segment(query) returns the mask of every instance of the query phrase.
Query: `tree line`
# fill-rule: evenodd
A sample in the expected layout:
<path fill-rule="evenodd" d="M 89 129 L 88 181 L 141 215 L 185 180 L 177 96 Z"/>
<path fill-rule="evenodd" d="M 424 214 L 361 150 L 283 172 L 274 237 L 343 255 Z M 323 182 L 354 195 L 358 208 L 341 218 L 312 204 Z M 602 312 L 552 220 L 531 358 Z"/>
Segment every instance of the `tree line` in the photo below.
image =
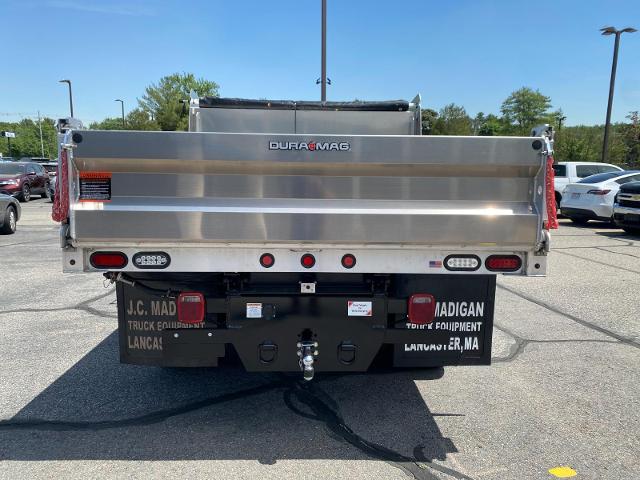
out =
<path fill-rule="evenodd" d="M 452 103 L 437 111 L 427 108 L 422 111 L 422 134 L 430 135 L 529 136 L 532 128 L 541 124 L 551 124 L 555 130 L 554 155 L 557 161 L 600 161 L 602 153 L 604 125 L 585 126 L 564 126 L 565 117 L 561 109 L 551 110 L 551 98 L 527 86 L 515 91 L 505 99 L 500 108 L 500 115 L 479 112 L 475 117 L 469 116 L 464 107 Z M 609 162 L 632 168 L 640 167 L 640 119 L 638 111 L 631 111 L 626 117 L 629 121 L 612 124 L 609 148 Z"/>
<path fill-rule="evenodd" d="M 463 107 L 452 103 L 437 111 L 429 108 L 422 109 L 422 134 L 429 135 L 529 136 L 534 126 L 544 123 L 552 125 L 556 131 L 555 158 L 559 161 L 599 161 L 601 157 L 604 127 L 600 125 L 590 126 L 564 126 L 565 117 L 561 109 L 553 110 L 551 98 L 529 87 L 523 87 L 511 93 L 502 103 L 498 114 L 479 112 L 472 118 Z M 173 73 L 146 87 L 144 94 L 137 101 L 137 106 L 127 114 L 123 122 L 121 117 L 108 117 L 101 121 L 91 123 L 88 128 L 111 130 L 125 129 L 132 130 L 188 130 L 188 100 L 192 91 L 199 96 L 219 96 L 219 87 L 216 82 L 196 77 L 190 73 Z M 610 162 L 630 167 L 640 167 L 640 120 L 638 110 L 627 115 L 628 121 L 612 124 L 609 151 Z M 13 157 L 40 156 L 41 150 L 38 123 L 28 119 L 13 123 L 0 122 L 0 130 L 14 131 L 17 136 L 12 142 Z M 45 156 L 54 157 L 57 151 L 54 121 L 46 117 L 42 122 Z M 0 146 L 0 152 L 5 152 L 6 147 Z"/>

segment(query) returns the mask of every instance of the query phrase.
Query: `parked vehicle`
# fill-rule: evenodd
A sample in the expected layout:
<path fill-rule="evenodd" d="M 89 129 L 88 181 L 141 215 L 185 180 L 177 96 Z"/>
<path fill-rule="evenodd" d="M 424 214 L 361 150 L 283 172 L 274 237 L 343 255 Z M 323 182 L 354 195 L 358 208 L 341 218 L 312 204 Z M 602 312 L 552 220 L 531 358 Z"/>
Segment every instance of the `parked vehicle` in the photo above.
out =
<path fill-rule="evenodd" d="M 575 183 L 583 178 L 600 173 L 604 173 L 612 171 L 622 171 L 622 168 L 611 164 L 591 162 L 559 162 L 553 165 L 555 175 L 554 184 L 556 203 L 556 208 L 559 208 L 566 186 L 571 183 Z"/>
<path fill-rule="evenodd" d="M 614 219 L 615 223 L 628 233 L 635 234 L 640 234 L 640 181 L 634 181 L 622 185 L 616 197 L 616 201 L 614 205 Z"/>
<path fill-rule="evenodd" d="M 418 96 L 411 102 L 304 102 L 205 98 L 191 100 L 188 132 L 99 131 L 69 128 L 59 140 L 61 169 L 69 162 L 71 193 L 61 183 L 53 212 L 61 224 L 63 270 L 67 272 L 101 272 L 116 285 L 122 363 L 169 366 L 217 366 L 219 359 L 236 352 L 246 370 L 259 372 L 298 371 L 309 381 L 316 371 L 366 371 L 375 358 L 399 367 L 490 364 L 496 275 L 545 276 L 550 237 L 545 228 L 545 181 L 552 140 L 549 128 L 536 129 L 531 137 L 488 137 L 421 136 L 421 115 Z"/>
<path fill-rule="evenodd" d="M 21 215 L 21 207 L 18 201 L 10 195 L 0 194 L 0 234 L 11 234 L 15 233 L 17 227 L 17 223 Z"/>
<path fill-rule="evenodd" d="M 613 211 L 614 199 L 621 185 L 630 182 L 640 180 L 640 171 L 611 171 L 590 176 L 583 179 L 578 182 L 567 185 L 560 206 L 563 214 L 577 224 L 585 224 L 590 220 L 613 222 Z"/>
<path fill-rule="evenodd" d="M 52 176 L 50 179 L 49 186 L 49 197 L 52 203 L 53 202 L 55 201 L 55 192 L 57 180 L 57 174 L 56 176 Z"/>
<path fill-rule="evenodd" d="M 42 197 L 47 197 L 49 193 L 49 185 L 50 179 L 48 174 L 44 168 L 37 163 L 21 162 L 0 162 L 0 193 L 6 194 L 20 199 L 21 201 L 28 202 L 33 194 L 39 195 Z"/>
<path fill-rule="evenodd" d="M 46 157 L 21 157 L 20 160 L 21 162 L 40 163 L 38 164 L 48 163 L 52 160 Z"/>

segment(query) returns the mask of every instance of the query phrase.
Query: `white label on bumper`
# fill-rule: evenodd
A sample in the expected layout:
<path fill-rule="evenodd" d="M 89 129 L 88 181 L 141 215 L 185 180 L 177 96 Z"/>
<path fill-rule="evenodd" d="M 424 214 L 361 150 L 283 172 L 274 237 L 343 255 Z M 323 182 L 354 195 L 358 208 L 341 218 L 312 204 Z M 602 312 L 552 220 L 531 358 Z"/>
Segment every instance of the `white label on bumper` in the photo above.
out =
<path fill-rule="evenodd" d="M 246 318 L 262 318 L 262 304 L 260 303 L 247 303 L 246 306 Z"/>
<path fill-rule="evenodd" d="M 360 301 L 348 301 L 348 316 L 372 316 L 372 302 Z"/>

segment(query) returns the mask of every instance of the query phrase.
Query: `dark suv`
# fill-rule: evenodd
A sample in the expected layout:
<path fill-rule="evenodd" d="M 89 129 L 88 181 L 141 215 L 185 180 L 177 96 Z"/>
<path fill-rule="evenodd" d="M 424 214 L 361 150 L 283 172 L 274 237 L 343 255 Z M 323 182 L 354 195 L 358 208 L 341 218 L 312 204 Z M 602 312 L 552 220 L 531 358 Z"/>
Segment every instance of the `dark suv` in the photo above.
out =
<path fill-rule="evenodd" d="M 20 199 L 21 201 L 28 202 L 33 194 L 39 195 L 44 198 L 49 196 L 49 186 L 50 178 L 46 170 L 40 164 L 29 162 L 0 162 L 0 193 L 10 195 Z"/>

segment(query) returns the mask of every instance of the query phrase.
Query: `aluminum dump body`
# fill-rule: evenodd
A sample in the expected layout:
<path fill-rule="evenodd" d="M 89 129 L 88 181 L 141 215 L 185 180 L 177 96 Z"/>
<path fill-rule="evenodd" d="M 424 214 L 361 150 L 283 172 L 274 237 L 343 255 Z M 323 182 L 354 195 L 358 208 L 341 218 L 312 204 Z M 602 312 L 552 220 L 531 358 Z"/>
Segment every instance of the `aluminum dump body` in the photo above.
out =
<path fill-rule="evenodd" d="M 398 244 L 465 246 L 495 245 L 530 249 L 540 242 L 542 216 L 545 155 L 533 147 L 534 138 L 403 136 L 330 136 L 155 132 L 81 131 L 82 140 L 73 151 L 73 165 L 77 172 L 107 172 L 111 177 L 111 196 L 106 202 L 83 201 L 76 190 L 71 198 L 72 238 L 79 243 L 103 242 L 272 243 L 317 243 Z M 312 143 L 337 148 L 325 150 L 298 149 Z"/>

